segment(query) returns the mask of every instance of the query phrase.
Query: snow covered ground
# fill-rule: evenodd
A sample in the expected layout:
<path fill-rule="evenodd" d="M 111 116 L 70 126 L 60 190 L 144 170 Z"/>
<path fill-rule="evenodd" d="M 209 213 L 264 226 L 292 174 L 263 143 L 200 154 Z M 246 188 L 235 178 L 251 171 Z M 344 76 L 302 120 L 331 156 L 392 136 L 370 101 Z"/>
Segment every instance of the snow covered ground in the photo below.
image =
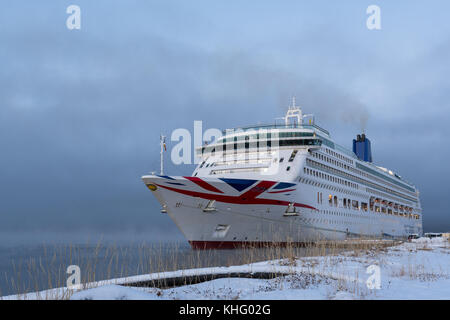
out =
<path fill-rule="evenodd" d="M 384 249 L 350 251 L 334 256 L 310 257 L 303 258 L 268 261 L 239 266 L 194 269 L 152 274 L 97 282 L 89 284 L 90 289 L 75 291 L 62 288 L 24 295 L 3 297 L 3 299 L 109 299 L 155 300 L 172 299 L 248 299 L 252 300 L 263 299 L 433 299 L 450 299 L 450 241 L 442 238 L 422 238 Z M 238 278 L 226 277 L 196 284 L 167 289 L 127 287 L 123 284 L 162 278 L 204 274 L 222 274 L 231 272 L 250 273 L 264 272 L 288 274 L 288 275 L 271 279 Z"/>

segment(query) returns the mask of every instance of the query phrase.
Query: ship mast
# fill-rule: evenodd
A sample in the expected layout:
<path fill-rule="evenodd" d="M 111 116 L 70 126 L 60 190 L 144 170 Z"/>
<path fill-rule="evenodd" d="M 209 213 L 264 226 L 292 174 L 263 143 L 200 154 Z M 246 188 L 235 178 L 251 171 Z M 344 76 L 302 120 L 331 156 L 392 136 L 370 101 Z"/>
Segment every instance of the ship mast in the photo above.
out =
<path fill-rule="evenodd" d="M 160 174 L 163 175 L 165 174 L 163 172 L 164 168 L 164 163 L 163 152 L 164 152 L 166 147 L 165 146 L 165 136 L 161 134 L 160 137 Z"/>

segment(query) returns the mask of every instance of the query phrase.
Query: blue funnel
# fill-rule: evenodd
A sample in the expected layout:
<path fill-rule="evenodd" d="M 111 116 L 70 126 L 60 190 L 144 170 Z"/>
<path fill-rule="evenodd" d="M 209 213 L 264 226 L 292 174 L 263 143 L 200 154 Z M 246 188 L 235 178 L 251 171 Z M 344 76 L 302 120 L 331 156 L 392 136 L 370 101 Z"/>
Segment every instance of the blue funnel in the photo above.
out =
<path fill-rule="evenodd" d="M 371 144 L 369 139 L 367 138 L 366 138 L 365 134 L 359 135 L 358 133 L 357 138 L 358 139 L 353 139 L 353 151 L 359 159 L 368 162 L 372 162 Z"/>

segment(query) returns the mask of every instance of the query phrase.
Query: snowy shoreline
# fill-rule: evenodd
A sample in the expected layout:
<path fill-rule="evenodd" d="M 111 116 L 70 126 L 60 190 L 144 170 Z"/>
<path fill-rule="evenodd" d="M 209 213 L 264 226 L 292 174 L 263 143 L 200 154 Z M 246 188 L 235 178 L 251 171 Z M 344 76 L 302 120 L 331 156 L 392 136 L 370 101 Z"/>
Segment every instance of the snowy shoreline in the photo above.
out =
<path fill-rule="evenodd" d="M 450 242 L 444 238 L 421 238 L 392 247 L 367 250 L 354 250 L 335 255 L 266 261 L 238 266 L 202 268 L 156 273 L 94 282 L 87 285 L 84 290 L 73 290 L 64 287 L 20 295 L 5 296 L 0 298 L 5 300 L 28 299 L 90 299 L 113 300 L 118 299 L 143 300 L 155 300 L 180 299 L 184 300 L 207 299 L 246 299 L 250 300 L 265 299 L 422 299 L 450 299 Z M 153 287 L 132 287 L 126 285 L 156 281 L 163 279 L 202 276 L 215 275 L 221 278 L 194 284 L 184 285 L 173 288 L 161 289 Z M 274 275 L 268 279 L 230 276 L 238 274 L 265 274 Z"/>

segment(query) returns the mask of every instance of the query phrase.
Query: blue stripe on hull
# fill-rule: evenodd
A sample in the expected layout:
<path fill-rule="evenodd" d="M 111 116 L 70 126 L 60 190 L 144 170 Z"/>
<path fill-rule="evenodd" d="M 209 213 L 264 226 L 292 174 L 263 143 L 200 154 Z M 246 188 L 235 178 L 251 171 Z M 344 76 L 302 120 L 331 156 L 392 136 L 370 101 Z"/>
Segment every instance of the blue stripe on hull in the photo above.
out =
<path fill-rule="evenodd" d="M 224 181 L 235 189 L 240 192 L 254 184 L 259 180 L 242 179 L 222 178 L 219 179 L 223 181 Z"/>

